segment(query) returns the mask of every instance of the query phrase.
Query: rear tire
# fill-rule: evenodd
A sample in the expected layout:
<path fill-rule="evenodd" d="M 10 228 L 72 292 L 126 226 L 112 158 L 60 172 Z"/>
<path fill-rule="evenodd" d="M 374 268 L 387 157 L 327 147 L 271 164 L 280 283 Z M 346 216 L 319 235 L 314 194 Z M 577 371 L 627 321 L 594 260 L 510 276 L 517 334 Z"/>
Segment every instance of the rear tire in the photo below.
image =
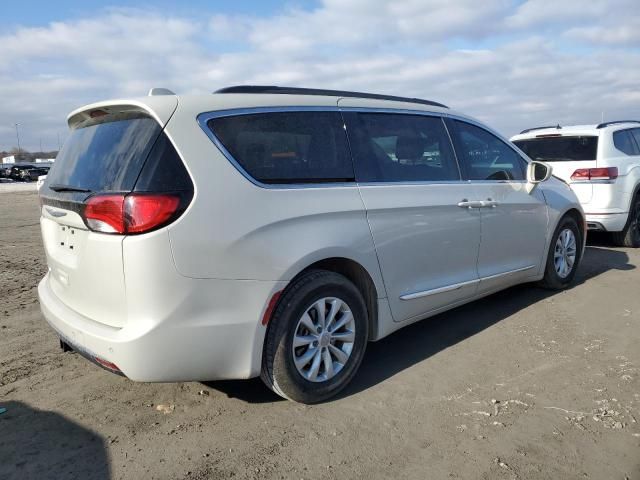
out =
<path fill-rule="evenodd" d="M 543 288 L 554 290 L 559 290 L 566 289 L 572 282 L 575 276 L 581 258 L 582 248 L 582 235 L 576 222 L 571 216 L 565 216 L 560 221 L 553 235 L 548 252 L 544 277 L 540 283 Z"/>
<path fill-rule="evenodd" d="M 368 337 L 367 309 L 362 295 L 352 282 L 343 276 L 333 272 L 321 270 L 314 270 L 302 275 L 289 286 L 281 298 L 268 327 L 264 346 L 261 376 L 266 385 L 279 395 L 290 400 L 307 404 L 320 402 L 334 396 L 352 380 L 363 358 Z"/>
<path fill-rule="evenodd" d="M 640 247 L 640 195 L 636 195 L 632 203 L 628 219 L 624 229 L 620 232 L 613 232 L 612 237 L 614 242 L 617 246 L 631 248 L 636 248 Z"/>

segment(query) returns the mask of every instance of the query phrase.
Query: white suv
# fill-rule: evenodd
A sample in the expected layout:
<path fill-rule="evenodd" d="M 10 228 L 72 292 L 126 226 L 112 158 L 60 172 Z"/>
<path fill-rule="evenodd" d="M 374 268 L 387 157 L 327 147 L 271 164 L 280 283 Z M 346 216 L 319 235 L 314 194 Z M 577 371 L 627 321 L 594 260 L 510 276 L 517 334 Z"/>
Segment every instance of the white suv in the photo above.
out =
<path fill-rule="evenodd" d="M 261 377 L 277 394 L 301 402 L 318 402 L 335 394 L 351 380 L 362 360 L 367 342 L 377 340 L 408 324 L 521 282 L 540 281 L 552 289 L 570 285 L 584 250 L 585 224 L 579 201 L 565 183 L 550 177 L 550 167 L 528 160 L 505 139 L 473 119 L 430 101 L 350 92 L 270 87 L 234 87 L 209 95 L 178 97 L 165 90 L 153 90 L 148 97 L 95 103 L 69 114 L 70 134 L 41 190 L 41 224 L 49 271 L 38 287 L 43 314 L 60 336 L 62 348 L 75 350 L 107 369 L 139 381 L 186 381 Z"/>
<path fill-rule="evenodd" d="M 552 163 L 554 174 L 568 183 L 576 193 L 586 213 L 588 229 L 612 232 L 614 241 L 620 246 L 640 248 L 640 121 L 613 121 L 597 125 L 542 127 L 527 129 L 510 139 L 532 159 Z"/>

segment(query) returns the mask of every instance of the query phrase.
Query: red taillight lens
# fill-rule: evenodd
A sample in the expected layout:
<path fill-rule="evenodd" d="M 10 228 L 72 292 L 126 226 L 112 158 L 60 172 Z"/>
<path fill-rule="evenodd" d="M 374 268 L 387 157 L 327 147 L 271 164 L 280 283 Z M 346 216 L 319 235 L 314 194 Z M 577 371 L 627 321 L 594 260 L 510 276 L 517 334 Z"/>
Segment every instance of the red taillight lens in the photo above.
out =
<path fill-rule="evenodd" d="M 90 198 L 87 202 L 84 213 L 85 221 L 90 230 L 106 233 L 131 234 L 147 232 L 167 222 L 178 210 L 180 203 L 180 196 L 164 194 L 133 194 L 126 195 L 97 195 Z"/>
<path fill-rule="evenodd" d="M 608 167 L 606 168 L 598 168 L 590 169 L 590 180 L 605 179 L 603 180 L 616 179 L 618 176 L 618 167 Z"/>
<path fill-rule="evenodd" d="M 85 221 L 87 225 L 91 230 L 105 233 L 125 233 L 124 195 L 99 195 L 90 198 L 87 202 L 84 213 Z"/>
<path fill-rule="evenodd" d="M 178 208 L 180 201 L 179 197 L 172 195 L 145 195 L 131 194 L 126 197 L 125 202 L 127 233 L 142 233 L 164 223 L 171 218 Z"/>
<path fill-rule="evenodd" d="M 576 181 L 601 180 L 615 180 L 618 176 L 618 167 L 606 167 L 604 168 L 578 169 L 571 175 L 571 180 Z"/>

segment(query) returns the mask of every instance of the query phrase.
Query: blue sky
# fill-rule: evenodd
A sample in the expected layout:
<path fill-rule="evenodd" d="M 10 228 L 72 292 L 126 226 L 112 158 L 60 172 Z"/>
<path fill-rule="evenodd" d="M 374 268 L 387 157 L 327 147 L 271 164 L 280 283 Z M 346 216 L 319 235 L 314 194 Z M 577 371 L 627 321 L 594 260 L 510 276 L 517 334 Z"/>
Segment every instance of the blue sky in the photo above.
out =
<path fill-rule="evenodd" d="M 313 7 L 318 2 L 299 0 L 288 2 L 269 0 L 240 1 L 202 0 L 191 0 L 184 2 L 165 0 L 149 2 L 115 1 L 93 1 L 65 0 L 45 1 L 5 1 L 0 8 L 4 25 L 42 26 L 54 21 L 69 21 L 83 18 L 93 15 L 99 10 L 114 8 L 136 8 L 147 10 L 165 11 L 177 16 L 198 16 L 204 14 L 239 14 L 263 16 L 275 13 L 285 8 L 300 7 Z"/>
<path fill-rule="evenodd" d="M 595 123 L 602 118 L 640 118 L 640 10 L 636 0 L 563 0 L 483 0 L 395 0 L 243 1 L 139 2 L 107 1 L 95 2 L 63 0 L 54 2 L 1 2 L 0 7 L 0 151 L 16 147 L 14 123 L 20 122 L 21 146 L 30 149 L 57 147 L 57 137 L 66 137 L 66 115 L 71 109 L 96 100 L 144 95 L 153 86 L 165 86 L 181 94 L 210 92 L 225 85 L 259 83 L 360 90 L 434 99 L 479 118 L 507 135 L 537 124 Z"/>

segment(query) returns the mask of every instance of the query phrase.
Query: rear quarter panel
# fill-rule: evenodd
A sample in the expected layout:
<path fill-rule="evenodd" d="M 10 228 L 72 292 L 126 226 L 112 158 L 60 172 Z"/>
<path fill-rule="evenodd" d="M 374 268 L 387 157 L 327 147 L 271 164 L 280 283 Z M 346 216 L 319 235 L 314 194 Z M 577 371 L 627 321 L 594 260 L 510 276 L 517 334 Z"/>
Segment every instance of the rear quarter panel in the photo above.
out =
<path fill-rule="evenodd" d="M 253 184 L 232 165 L 201 129 L 195 118 L 204 110 L 196 104 L 188 103 L 179 106 L 167 126 L 165 131 L 184 160 L 195 185 L 194 199 L 184 215 L 169 228 L 172 251 L 177 270 L 183 275 L 195 278 L 273 280 L 289 280 L 307 266 L 319 260 L 332 257 L 345 257 L 360 263 L 371 275 L 380 297 L 385 295 L 364 207 L 356 185 L 344 186 L 314 186 L 302 188 L 264 188 Z"/>

